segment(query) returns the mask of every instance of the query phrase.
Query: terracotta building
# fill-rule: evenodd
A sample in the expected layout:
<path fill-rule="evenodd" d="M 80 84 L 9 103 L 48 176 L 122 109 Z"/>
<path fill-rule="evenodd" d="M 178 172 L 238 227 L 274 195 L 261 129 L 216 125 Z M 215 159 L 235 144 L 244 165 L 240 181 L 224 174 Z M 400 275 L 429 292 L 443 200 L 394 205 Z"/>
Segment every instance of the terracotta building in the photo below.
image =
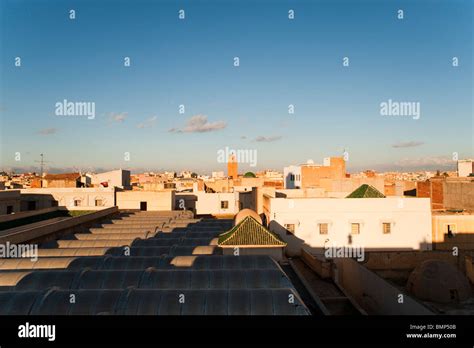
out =
<path fill-rule="evenodd" d="M 237 160 L 235 154 L 231 154 L 229 157 L 227 165 L 227 176 L 230 178 L 234 179 L 238 177 L 238 165 Z"/>
<path fill-rule="evenodd" d="M 56 188 L 72 188 L 81 187 L 81 175 L 78 173 L 67 173 L 65 174 L 48 174 L 43 177 L 43 187 Z"/>
<path fill-rule="evenodd" d="M 284 176 L 285 188 L 299 188 L 303 189 L 308 188 L 321 187 L 321 179 L 341 179 L 346 178 L 346 171 L 344 158 L 340 157 L 329 157 L 324 159 L 323 165 L 319 164 L 316 164 L 311 160 L 304 164 L 297 166 L 292 166 L 284 168 Z"/>
<path fill-rule="evenodd" d="M 423 197 L 430 198 L 433 211 L 434 210 L 452 209 L 457 210 L 474 210 L 474 180 L 469 178 L 447 178 L 443 176 L 437 176 L 426 181 L 417 183 L 417 197 Z"/>

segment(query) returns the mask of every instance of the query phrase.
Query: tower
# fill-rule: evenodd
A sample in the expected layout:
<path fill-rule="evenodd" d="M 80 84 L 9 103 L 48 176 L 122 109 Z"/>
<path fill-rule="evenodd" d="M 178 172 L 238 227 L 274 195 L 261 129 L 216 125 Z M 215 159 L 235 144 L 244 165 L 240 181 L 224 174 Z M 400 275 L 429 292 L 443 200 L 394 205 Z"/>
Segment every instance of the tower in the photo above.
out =
<path fill-rule="evenodd" d="M 236 157 L 234 153 L 231 153 L 229 156 L 227 164 L 227 176 L 230 178 L 234 179 L 238 177 L 238 165 Z"/>

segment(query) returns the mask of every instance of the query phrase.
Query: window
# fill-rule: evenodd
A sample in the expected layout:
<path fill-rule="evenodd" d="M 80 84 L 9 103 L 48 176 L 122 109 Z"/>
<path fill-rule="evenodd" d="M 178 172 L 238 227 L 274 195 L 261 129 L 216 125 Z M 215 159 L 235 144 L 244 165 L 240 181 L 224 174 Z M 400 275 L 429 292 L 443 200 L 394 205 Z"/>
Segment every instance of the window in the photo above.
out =
<path fill-rule="evenodd" d="M 228 209 L 229 207 L 228 201 L 221 201 L 221 209 Z"/>
<path fill-rule="evenodd" d="M 351 223 L 351 234 L 360 234 L 360 223 Z"/>
<path fill-rule="evenodd" d="M 285 230 L 286 228 L 287 234 L 294 234 L 295 232 L 295 224 L 285 224 L 284 226 Z"/>
<path fill-rule="evenodd" d="M 323 235 L 328 234 L 328 223 L 320 223 L 319 226 L 319 234 Z"/>
<path fill-rule="evenodd" d="M 382 224 L 383 230 L 383 234 L 390 234 L 391 232 L 391 223 L 384 223 Z"/>
<path fill-rule="evenodd" d="M 290 174 L 290 181 L 295 181 L 295 175 L 294 174 Z"/>
<path fill-rule="evenodd" d="M 102 199 L 96 199 L 95 202 L 95 206 L 103 206 L 103 202 Z"/>
<path fill-rule="evenodd" d="M 74 206 L 81 206 L 81 200 L 74 200 Z"/>

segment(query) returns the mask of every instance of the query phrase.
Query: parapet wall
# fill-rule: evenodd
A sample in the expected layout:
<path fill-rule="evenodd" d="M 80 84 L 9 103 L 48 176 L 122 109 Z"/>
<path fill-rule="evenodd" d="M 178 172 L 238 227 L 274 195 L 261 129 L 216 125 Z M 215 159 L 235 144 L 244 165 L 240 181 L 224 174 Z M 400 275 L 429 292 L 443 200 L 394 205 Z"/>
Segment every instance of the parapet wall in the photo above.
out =
<path fill-rule="evenodd" d="M 55 237 L 58 233 L 62 234 L 70 232 L 81 225 L 93 223 L 100 219 L 118 213 L 118 207 L 111 207 L 102 210 L 76 217 L 67 218 L 62 220 L 48 223 L 47 221 L 39 226 L 31 227 L 27 225 L 7 230 L 1 232 L 0 239 L 0 243 L 3 244 L 7 242 L 18 244 L 27 242 L 31 243 L 38 242 L 43 242 L 51 238 Z"/>
<path fill-rule="evenodd" d="M 444 209 L 459 209 L 474 210 L 474 182 L 446 182 L 444 185 Z"/>
<path fill-rule="evenodd" d="M 386 281 L 373 272 L 351 259 L 345 258 L 341 258 L 333 260 L 337 267 L 334 276 L 335 282 L 345 290 L 368 314 L 381 315 L 430 315 L 434 314 L 427 308 L 396 287 Z"/>
<path fill-rule="evenodd" d="M 57 211 L 58 210 L 66 210 L 66 208 L 64 207 L 51 207 L 53 208 L 49 208 L 31 211 L 19 212 L 14 214 L 2 215 L 0 217 L 0 223 L 5 222 L 7 222 L 20 219 L 48 213 Z"/>

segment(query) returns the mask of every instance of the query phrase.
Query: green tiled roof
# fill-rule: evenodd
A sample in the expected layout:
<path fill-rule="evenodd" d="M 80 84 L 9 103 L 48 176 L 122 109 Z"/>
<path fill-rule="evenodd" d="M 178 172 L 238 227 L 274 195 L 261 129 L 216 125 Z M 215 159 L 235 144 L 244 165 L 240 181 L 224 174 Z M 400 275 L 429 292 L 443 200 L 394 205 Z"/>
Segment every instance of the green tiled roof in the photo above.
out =
<path fill-rule="evenodd" d="M 385 197 L 382 193 L 372 186 L 371 185 L 363 184 L 346 197 L 347 198 L 385 198 Z"/>
<path fill-rule="evenodd" d="M 228 231 L 220 235 L 218 239 L 218 245 L 229 246 L 286 246 L 286 243 L 282 241 L 278 235 L 270 231 L 249 215 L 238 224 Z"/>

